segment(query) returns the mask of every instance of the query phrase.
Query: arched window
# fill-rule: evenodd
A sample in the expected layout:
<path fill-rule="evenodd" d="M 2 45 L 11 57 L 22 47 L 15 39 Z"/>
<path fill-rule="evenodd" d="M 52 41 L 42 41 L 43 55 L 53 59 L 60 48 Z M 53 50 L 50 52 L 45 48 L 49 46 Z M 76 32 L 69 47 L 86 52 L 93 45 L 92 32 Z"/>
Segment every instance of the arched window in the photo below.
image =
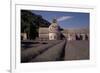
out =
<path fill-rule="evenodd" d="M 81 36 L 80 34 L 80 40 L 84 39 L 83 38 L 82 34 Z"/>
<path fill-rule="evenodd" d="M 53 38 L 51 34 L 50 38 L 52 39 Z"/>

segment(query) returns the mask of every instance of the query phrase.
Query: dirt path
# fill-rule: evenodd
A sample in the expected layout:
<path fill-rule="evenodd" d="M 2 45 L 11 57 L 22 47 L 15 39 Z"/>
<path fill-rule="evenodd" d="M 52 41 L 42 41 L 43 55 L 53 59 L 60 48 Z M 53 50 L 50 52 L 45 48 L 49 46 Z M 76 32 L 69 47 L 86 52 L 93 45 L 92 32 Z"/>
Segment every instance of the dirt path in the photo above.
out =
<path fill-rule="evenodd" d="M 64 60 L 76 60 L 89 59 L 89 42 L 87 41 L 69 41 L 66 45 L 65 51 L 65 55 Z"/>

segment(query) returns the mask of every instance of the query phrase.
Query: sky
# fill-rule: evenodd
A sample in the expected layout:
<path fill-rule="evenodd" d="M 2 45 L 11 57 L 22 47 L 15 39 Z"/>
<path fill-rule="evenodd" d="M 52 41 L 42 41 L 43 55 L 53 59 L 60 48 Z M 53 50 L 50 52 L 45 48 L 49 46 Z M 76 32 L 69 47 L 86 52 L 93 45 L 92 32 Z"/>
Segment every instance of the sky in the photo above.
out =
<path fill-rule="evenodd" d="M 40 15 L 45 19 L 50 22 L 52 22 L 52 21 L 55 17 L 57 20 L 58 25 L 63 28 L 88 28 L 89 26 L 89 13 L 84 13 L 80 12 L 82 13 L 76 12 L 60 12 L 56 11 L 58 12 L 54 11 L 35 11 L 33 10 L 32 12 L 38 15 Z"/>

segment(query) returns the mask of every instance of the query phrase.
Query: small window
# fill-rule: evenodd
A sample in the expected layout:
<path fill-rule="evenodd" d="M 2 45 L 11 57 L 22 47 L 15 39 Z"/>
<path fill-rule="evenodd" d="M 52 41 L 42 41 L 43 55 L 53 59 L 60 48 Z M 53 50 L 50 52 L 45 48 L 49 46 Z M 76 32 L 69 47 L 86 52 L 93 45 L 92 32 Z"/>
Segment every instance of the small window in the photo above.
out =
<path fill-rule="evenodd" d="M 53 36 L 50 36 L 51 39 L 53 39 Z"/>

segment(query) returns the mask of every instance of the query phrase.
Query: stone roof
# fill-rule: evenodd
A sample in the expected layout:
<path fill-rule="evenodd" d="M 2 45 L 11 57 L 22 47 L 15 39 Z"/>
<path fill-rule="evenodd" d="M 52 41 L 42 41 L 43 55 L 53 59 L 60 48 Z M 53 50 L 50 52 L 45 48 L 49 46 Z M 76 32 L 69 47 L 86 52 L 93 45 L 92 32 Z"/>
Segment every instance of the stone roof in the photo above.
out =
<path fill-rule="evenodd" d="M 40 27 L 39 30 L 39 34 L 48 34 L 49 32 L 48 28 L 46 27 Z"/>

